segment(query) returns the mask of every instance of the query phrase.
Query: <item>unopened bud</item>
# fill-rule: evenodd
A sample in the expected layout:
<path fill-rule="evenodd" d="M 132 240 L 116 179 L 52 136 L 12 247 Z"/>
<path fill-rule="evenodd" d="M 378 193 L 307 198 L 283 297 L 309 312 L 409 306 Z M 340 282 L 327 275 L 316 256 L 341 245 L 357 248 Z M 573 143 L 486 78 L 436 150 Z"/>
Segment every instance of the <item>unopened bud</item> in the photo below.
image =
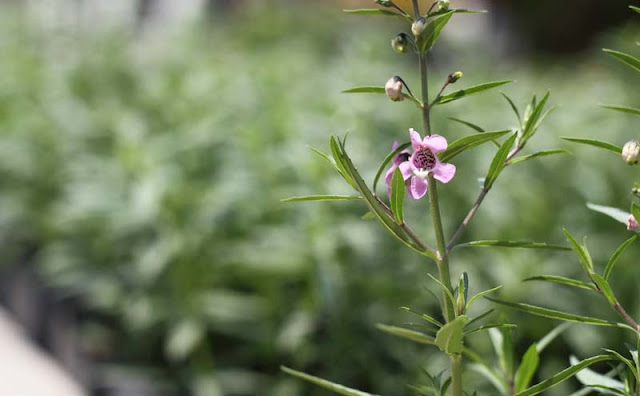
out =
<path fill-rule="evenodd" d="M 392 40 L 391 44 L 393 49 L 398 53 L 405 53 L 408 51 L 409 39 L 406 33 L 400 33 Z"/>
<path fill-rule="evenodd" d="M 633 215 L 631 215 L 628 217 L 627 224 L 627 230 L 632 231 L 636 231 L 640 229 L 640 225 Z"/>
<path fill-rule="evenodd" d="M 449 9 L 450 5 L 450 0 L 439 0 L 438 2 L 438 6 L 440 11 L 446 11 Z"/>
<path fill-rule="evenodd" d="M 411 30 L 414 35 L 414 36 L 419 37 L 425 29 L 427 25 L 426 19 L 423 17 L 421 17 L 414 21 L 411 27 Z"/>
<path fill-rule="evenodd" d="M 450 84 L 452 84 L 459 80 L 459 79 L 463 77 L 463 73 L 461 71 L 457 71 L 457 72 L 450 74 L 447 81 Z"/>
<path fill-rule="evenodd" d="M 625 162 L 630 165 L 634 165 L 638 162 L 638 158 L 640 154 L 640 143 L 634 140 L 628 142 L 623 146 L 622 153 L 622 157 Z"/>
<path fill-rule="evenodd" d="M 393 3 L 389 0 L 375 0 L 375 3 L 384 7 L 391 7 Z"/>
<path fill-rule="evenodd" d="M 401 101 L 404 99 L 404 95 L 402 93 L 402 89 L 403 85 L 402 81 L 399 76 L 395 76 L 390 78 L 385 85 L 385 91 L 388 97 L 393 101 Z"/>

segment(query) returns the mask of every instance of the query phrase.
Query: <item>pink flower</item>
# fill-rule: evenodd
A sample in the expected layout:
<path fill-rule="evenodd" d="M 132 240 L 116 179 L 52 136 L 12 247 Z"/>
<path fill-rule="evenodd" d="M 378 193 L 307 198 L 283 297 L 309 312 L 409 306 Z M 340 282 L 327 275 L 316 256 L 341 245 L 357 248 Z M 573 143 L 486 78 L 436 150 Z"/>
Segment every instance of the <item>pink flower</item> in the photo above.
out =
<path fill-rule="evenodd" d="M 385 181 L 387 185 L 387 190 L 389 197 L 391 194 L 391 182 L 393 174 L 400 164 L 407 161 L 410 157 L 411 153 L 405 149 L 396 155 L 392 160 L 392 166 L 387 172 L 385 176 Z M 392 151 L 395 151 L 399 145 L 395 140 L 392 146 Z"/>
<path fill-rule="evenodd" d="M 633 215 L 630 215 L 627 220 L 627 229 L 630 231 L 636 231 L 640 229 L 640 225 Z"/>
<path fill-rule="evenodd" d="M 426 194 L 428 187 L 427 177 L 431 173 L 435 179 L 447 184 L 454 177 L 456 170 L 455 164 L 441 163 L 436 154 L 446 150 L 448 144 L 445 138 L 439 135 L 425 136 L 423 140 L 418 133 L 412 128 L 410 130 L 411 142 L 414 152 L 406 161 L 396 164 L 395 159 L 392 168 L 387 174 L 386 182 L 389 187 L 390 179 L 389 175 L 393 174 L 392 170 L 398 167 L 403 175 L 409 196 L 415 200 L 422 198 Z"/>

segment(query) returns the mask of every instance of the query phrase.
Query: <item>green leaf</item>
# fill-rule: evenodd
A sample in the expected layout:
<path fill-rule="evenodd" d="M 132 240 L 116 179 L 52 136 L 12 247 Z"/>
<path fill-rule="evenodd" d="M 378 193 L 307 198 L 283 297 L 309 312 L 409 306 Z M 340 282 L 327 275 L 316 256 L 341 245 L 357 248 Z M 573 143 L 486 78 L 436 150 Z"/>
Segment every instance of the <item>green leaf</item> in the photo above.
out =
<path fill-rule="evenodd" d="M 418 47 L 420 48 L 420 52 L 424 53 L 428 51 L 432 48 L 445 25 L 446 25 L 452 16 L 454 12 L 453 11 L 449 11 L 445 13 L 432 19 L 426 27 L 418 39 Z"/>
<path fill-rule="evenodd" d="M 433 17 L 439 15 L 441 15 L 448 12 L 459 13 L 487 13 L 487 11 L 485 10 L 481 10 L 461 9 L 453 9 L 451 10 L 441 9 L 428 14 L 428 17 Z"/>
<path fill-rule="evenodd" d="M 484 83 L 477 85 L 464 89 L 445 95 L 439 97 L 432 105 L 444 104 L 453 101 L 494 88 L 508 83 L 513 82 L 510 80 L 505 80 L 501 81 L 497 81 Z"/>
<path fill-rule="evenodd" d="M 403 18 L 407 17 L 397 12 L 392 11 L 383 9 L 344 9 L 343 12 L 351 14 L 367 15 L 382 16 L 398 16 Z"/>
<path fill-rule="evenodd" d="M 382 324 L 377 324 L 376 327 L 380 330 L 389 334 L 402 338 L 408 339 L 415 342 L 423 344 L 431 345 L 435 345 L 435 341 L 434 338 L 420 332 L 399 327 L 386 325 Z"/>
<path fill-rule="evenodd" d="M 634 217 L 636 219 L 640 219 L 640 204 L 633 202 L 631 206 L 631 213 Z"/>
<path fill-rule="evenodd" d="M 586 368 L 576 373 L 576 378 L 584 385 L 591 387 L 609 389 L 615 389 L 619 391 L 624 388 L 623 383 L 607 376 L 601 374 Z M 578 363 L 578 359 L 573 356 L 570 356 L 570 362 L 573 366 Z M 620 394 L 618 393 L 614 392 L 614 394 Z"/>
<path fill-rule="evenodd" d="M 629 66 L 637 71 L 640 71 L 640 60 L 631 55 L 619 51 L 608 49 L 604 49 L 602 50 L 618 60 Z"/>
<path fill-rule="evenodd" d="M 572 248 L 578 257 L 580 262 L 587 273 L 590 274 L 594 273 L 593 268 L 593 263 L 590 255 L 588 251 L 585 246 L 580 244 L 566 229 L 562 229 L 565 235 L 572 245 Z"/>
<path fill-rule="evenodd" d="M 485 364 L 481 363 L 474 363 L 469 365 L 469 368 L 475 371 L 483 376 L 499 391 L 501 395 L 508 395 L 509 389 L 502 376 L 497 373 L 493 368 Z"/>
<path fill-rule="evenodd" d="M 544 281 L 557 283 L 565 285 L 584 289 L 594 291 L 597 289 L 591 284 L 581 281 L 574 279 L 559 276 L 549 275 L 542 275 L 540 276 L 535 276 L 524 279 L 524 281 Z"/>
<path fill-rule="evenodd" d="M 444 326 L 436 333 L 435 343 L 442 351 L 448 354 L 462 354 L 464 333 L 464 327 L 469 318 L 462 314 Z"/>
<path fill-rule="evenodd" d="M 580 362 L 539 383 L 516 394 L 515 396 L 531 396 L 536 395 L 564 381 L 573 376 L 582 369 L 595 363 L 603 361 L 614 360 L 614 357 L 607 355 L 598 355 Z"/>
<path fill-rule="evenodd" d="M 331 135 L 330 142 L 330 147 L 335 164 L 339 172 L 348 183 L 358 192 L 358 188 L 351 177 L 346 170 L 342 156 L 340 152 L 340 148 L 335 138 Z"/>
<path fill-rule="evenodd" d="M 329 200 L 333 201 L 338 200 L 360 200 L 363 198 L 359 196 L 335 195 L 311 195 L 307 196 L 296 196 L 288 198 L 282 199 L 279 201 L 284 202 L 289 202 L 310 201 L 320 201 Z"/>
<path fill-rule="evenodd" d="M 539 361 L 539 357 L 537 347 L 535 343 L 530 346 L 526 352 L 523 357 L 520 365 L 516 373 L 515 380 L 515 391 L 518 392 L 522 391 L 528 387 L 538 367 Z"/>
<path fill-rule="evenodd" d="M 631 6 L 630 4 L 629 8 L 637 12 L 638 13 L 640 13 L 640 9 L 639 7 Z"/>
<path fill-rule="evenodd" d="M 499 175 L 505 167 L 505 162 L 510 152 L 517 137 L 515 133 L 503 143 L 496 153 L 491 163 L 488 171 L 484 181 L 484 189 L 489 190 Z"/>
<path fill-rule="evenodd" d="M 452 117 L 448 117 L 448 119 L 459 123 L 467 126 L 477 131 L 478 132 L 485 132 L 485 129 L 477 125 L 470 122 L 466 121 L 456 118 Z"/>
<path fill-rule="evenodd" d="M 615 356 L 628 367 L 633 374 L 636 379 L 637 382 L 638 380 L 638 375 L 637 370 L 633 363 L 630 359 L 626 358 L 614 350 L 603 348 L 606 351 L 614 355 Z"/>
<path fill-rule="evenodd" d="M 500 92 L 501 94 L 505 99 L 508 103 L 512 109 L 516 116 L 520 126 L 522 127 L 522 119 L 518 110 L 516 106 L 510 97 L 505 94 L 506 93 Z"/>
<path fill-rule="evenodd" d="M 385 87 L 381 86 L 359 86 L 361 87 L 356 87 L 341 91 L 341 93 L 367 93 L 382 94 L 386 95 Z M 420 106 L 422 105 L 420 100 L 419 100 L 407 92 L 402 92 L 402 95 L 411 102 L 412 102 Z"/>
<path fill-rule="evenodd" d="M 615 306 L 617 304 L 617 300 L 608 282 L 602 277 L 598 274 L 595 273 L 590 276 L 594 282 L 610 304 L 611 306 Z"/>
<path fill-rule="evenodd" d="M 495 323 L 491 323 L 493 324 L 488 324 L 482 325 L 474 329 L 465 331 L 464 335 L 466 336 L 477 332 L 494 328 L 507 328 L 505 329 L 517 328 L 517 325 L 513 324 Z"/>
<path fill-rule="evenodd" d="M 531 106 L 531 110 L 529 114 L 525 115 L 524 124 L 522 130 L 522 134 L 521 138 L 520 147 L 523 147 L 526 142 L 534 135 L 540 124 L 540 123 L 546 116 L 550 112 L 548 112 L 543 116 L 541 117 L 543 110 L 550 95 L 550 91 L 547 92 L 540 102 L 536 104 L 535 101 L 535 95 Z"/>
<path fill-rule="evenodd" d="M 575 138 L 569 137 L 560 137 L 562 139 L 573 142 L 582 144 L 589 145 L 605 149 L 616 153 L 621 155 L 622 148 L 613 144 L 605 142 L 600 140 L 594 139 Z"/>
<path fill-rule="evenodd" d="M 578 315 L 527 304 L 510 302 L 488 297 L 485 298 L 496 303 L 511 307 L 515 309 L 529 313 L 538 316 L 561 320 L 581 323 L 601 326 L 618 327 L 630 329 L 632 328 L 625 324 L 610 321 L 601 319 Z"/>
<path fill-rule="evenodd" d="M 589 203 L 586 203 L 587 207 L 592 210 L 597 212 L 602 213 L 626 225 L 627 224 L 627 220 L 630 215 L 630 213 L 617 208 Z"/>
<path fill-rule="evenodd" d="M 400 145 L 388 155 L 385 158 L 379 167 L 374 179 L 373 184 L 373 192 L 377 191 L 377 185 L 380 178 L 383 172 L 386 167 L 392 160 L 395 156 L 408 147 L 411 146 L 411 142 L 407 142 Z"/>
<path fill-rule="evenodd" d="M 204 338 L 206 330 L 204 324 L 199 321 L 192 319 L 185 319 L 178 322 L 170 329 L 165 346 L 165 352 L 168 358 L 175 362 L 184 360 L 195 350 Z"/>
<path fill-rule="evenodd" d="M 467 150 L 482 144 L 493 140 L 503 136 L 512 130 L 501 130 L 503 131 L 485 132 L 465 136 L 456 140 L 449 144 L 447 148 L 439 157 L 442 162 L 447 162 L 456 156 Z"/>
<path fill-rule="evenodd" d="M 571 250 L 570 248 L 562 246 L 549 244 L 540 242 L 520 241 L 491 240 L 480 240 L 478 241 L 473 241 L 460 244 L 454 246 L 454 248 L 463 247 L 499 247 L 520 248 L 541 249 L 564 250 Z"/>
<path fill-rule="evenodd" d="M 401 307 L 401 309 L 405 311 L 415 315 L 433 324 L 439 328 L 443 326 L 443 323 L 442 323 L 428 314 L 420 313 L 414 311 L 407 307 Z"/>
<path fill-rule="evenodd" d="M 433 280 L 433 281 L 437 283 L 445 294 L 447 298 L 450 302 L 452 306 L 455 306 L 455 300 L 451 291 L 447 286 L 438 279 L 429 273 L 426 274 Z"/>
<path fill-rule="evenodd" d="M 475 317 L 471 318 L 469 322 L 467 323 L 466 327 L 470 327 L 473 324 L 483 319 L 494 312 L 494 309 L 490 309 L 486 311 Z"/>
<path fill-rule="evenodd" d="M 466 310 L 468 310 L 471 306 L 473 302 L 479 298 L 480 298 L 498 290 L 503 287 L 500 284 L 499 286 L 486 290 L 483 291 L 473 296 L 468 302 L 466 306 Z"/>
<path fill-rule="evenodd" d="M 609 259 L 604 271 L 603 275 L 604 279 L 608 279 L 617 260 L 622 253 L 634 242 L 638 239 L 638 234 L 634 234 L 633 236 L 624 242 L 620 245 Z"/>
<path fill-rule="evenodd" d="M 402 225 L 403 221 L 403 204 L 405 189 L 405 184 L 403 176 L 399 168 L 396 168 L 393 174 L 392 179 L 391 197 L 390 200 L 391 208 L 397 223 Z"/>
<path fill-rule="evenodd" d="M 515 164 L 520 162 L 535 158 L 546 156 L 557 154 L 573 154 L 569 151 L 564 149 L 551 149 L 549 150 L 545 150 L 537 152 L 533 154 L 523 156 L 515 158 L 509 161 L 508 164 L 509 165 Z"/>
<path fill-rule="evenodd" d="M 600 105 L 603 107 L 609 109 L 627 113 L 638 115 L 640 115 L 640 109 L 633 108 L 624 106 L 610 105 Z"/>
<path fill-rule="evenodd" d="M 549 344 L 557 337 L 569 327 L 573 324 L 569 322 L 564 322 L 556 327 L 550 331 L 542 338 L 536 343 L 538 354 L 542 353 L 542 352 L 546 347 Z"/>
<path fill-rule="evenodd" d="M 511 337 L 511 331 L 507 329 L 489 329 L 489 334 L 491 342 L 499 362 L 500 367 L 504 376 L 509 379 L 513 378 L 514 364 L 513 343 Z"/>
<path fill-rule="evenodd" d="M 339 394 L 347 396 L 378 396 L 376 395 L 364 392 L 350 388 L 313 376 L 302 372 L 294 370 L 284 366 L 281 366 L 281 370 L 286 373 L 304 380 L 315 384 Z"/>

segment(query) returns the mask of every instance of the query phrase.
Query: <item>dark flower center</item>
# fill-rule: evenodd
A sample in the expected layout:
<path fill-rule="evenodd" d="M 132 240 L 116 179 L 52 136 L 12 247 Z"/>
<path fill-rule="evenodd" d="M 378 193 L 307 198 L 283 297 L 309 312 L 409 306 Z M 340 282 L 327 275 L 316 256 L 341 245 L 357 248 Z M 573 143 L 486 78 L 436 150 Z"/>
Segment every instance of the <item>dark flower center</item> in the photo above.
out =
<path fill-rule="evenodd" d="M 419 169 L 430 170 L 434 168 L 436 164 L 436 158 L 435 154 L 433 154 L 431 150 L 427 149 L 423 149 L 418 151 L 414 154 L 413 163 L 414 166 Z"/>
<path fill-rule="evenodd" d="M 400 161 L 401 162 L 405 162 L 409 160 L 410 156 L 410 154 L 408 153 L 399 153 L 397 157 Z"/>

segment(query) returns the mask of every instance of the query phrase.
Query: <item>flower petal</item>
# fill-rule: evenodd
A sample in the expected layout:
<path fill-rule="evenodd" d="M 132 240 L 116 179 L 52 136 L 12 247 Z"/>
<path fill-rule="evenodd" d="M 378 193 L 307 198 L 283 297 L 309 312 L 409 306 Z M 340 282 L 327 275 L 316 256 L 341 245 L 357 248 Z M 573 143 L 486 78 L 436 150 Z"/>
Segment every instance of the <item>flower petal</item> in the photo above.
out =
<path fill-rule="evenodd" d="M 393 175 L 394 172 L 397 167 L 397 165 L 393 164 L 389 170 L 387 172 L 385 176 L 385 182 L 387 186 L 387 191 L 389 196 L 391 196 L 391 183 Z"/>
<path fill-rule="evenodd" d="M 456 172 L 456 166 L 452 164 L 446 163 L 438 163 L 432 171 L 434 178 L 444 183 L 448 183 L 454 176 Z"/>
<path fill-rule="evenodd" d="M 417 177 L 411 177 L 410 184 L 408 190 L 410 197 L 415 200 L 422 198 L 426 194 L 428 186 L 427 181 L 421 178 Z"/>
<path fill-rule="evenodd" d="M 413 168 L 409 161 L 405 161 L 398 165 L 405 181 L 410 178 L 413 174 Z"/>
<path fill-rule="evenodd" d="M 422 146 L 422 140 L 419 133 L 412 128 L 408 131 L 410 132 L 411 142 L 412 146 L 414 150 L 415 151 L 419 150 Z"/>
<path fill-rule="evenodd" d="M 434 153 L 438 153 L 443 151 L 447 149 L 448 144 L 446 139 L 440 135 L 434 134 L 429 136 L 425 136 L 424 141 L 423 139 L 422 145 L 427 147 Z"/>
<path fill-rule="evenodd" d="M 392 152 L 396 150 L 399 145 L 400 144 L 396 141 L 394 141 L 392 145 Z"/>

